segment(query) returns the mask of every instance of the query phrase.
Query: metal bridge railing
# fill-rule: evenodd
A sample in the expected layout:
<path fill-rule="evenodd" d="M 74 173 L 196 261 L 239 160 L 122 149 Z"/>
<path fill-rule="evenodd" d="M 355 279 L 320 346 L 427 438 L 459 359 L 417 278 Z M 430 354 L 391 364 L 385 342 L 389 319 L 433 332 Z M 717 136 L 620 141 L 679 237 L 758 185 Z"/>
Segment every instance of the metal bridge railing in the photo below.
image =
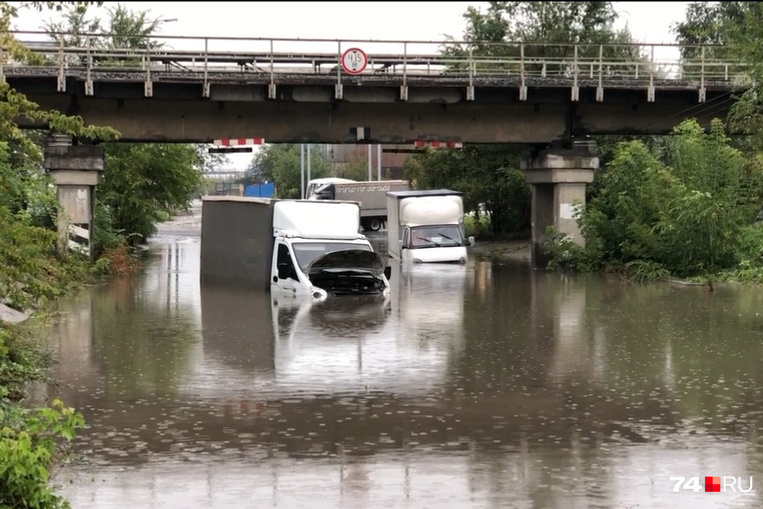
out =
<path fill-rule="evenodd" d="M 210 83 L 220 79 L 239 80 L 258 79 L 268 83 L 273 89 L 287 77 L 334 81 L 339 95 L 343 85 L 376 80 L 393 81 L 404 88 L 426 78 L 428 83 L 436 79 L 445 85 L 463 83 L 472 90 L 475 85 L 499 86 L 510 82 L 526 92 L 526 86 L 571 86 L 574 93 L 580 85 L 597 87 L 597 91 L 609 87 L 647 87 L 653 99 L 654 88 L 692 88 L 700 90 L 700 102 L 707 86 L 744 87 L 748 80 L 744 63 L 727 58 L 724 46 L 683 46 L 667 44 L 565 44 L 517 42 L 497 43 L 469 43 L 453 41 L 405 41 L 302 39 L 155 36 L 130 39 L 129 43 L 111 35 L 32 32 L 13 32 L 26 50 L 24 57 L 11 58 L 14 48 L 0 47 L 0 77 L 48 74 L 58 76 L 60 90 L 69 75 L 85 79 L 87 92 L 92 93 L 92 81 L 144 80 L 148 96 L 154 76 L 160 75 L 163 81 L 200 81 L 207 96 Z M 348 48 L 360 48 L 368 58 L 365 70 L 357 75 L 348 75 L 341 70 L 342 55 Z"/>

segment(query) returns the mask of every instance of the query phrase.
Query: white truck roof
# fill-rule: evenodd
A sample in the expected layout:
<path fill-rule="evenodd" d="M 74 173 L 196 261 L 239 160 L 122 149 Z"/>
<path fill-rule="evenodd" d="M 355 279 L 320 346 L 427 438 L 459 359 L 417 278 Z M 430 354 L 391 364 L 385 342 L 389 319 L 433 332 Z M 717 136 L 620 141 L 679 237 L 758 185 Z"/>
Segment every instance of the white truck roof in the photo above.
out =
<path fill-rule="evenodd" d="M 454 224 L 460 222 L 463 217 L 463 205 L 461 196 L 455 195 L 447 196 L 427 196 L 404 198 L 400 201 L 400 223 L 412 226 L 419 225 L 434 224 Z"/>
<path fill-rule="evenodd" d="M 354 202 L 296 200 L 276 201 L 274 205 L 273 220 L 274 235 L 280 234 L 317 239 L 355 239 L 364 237 L 359 233 L 360 204 Z"/>

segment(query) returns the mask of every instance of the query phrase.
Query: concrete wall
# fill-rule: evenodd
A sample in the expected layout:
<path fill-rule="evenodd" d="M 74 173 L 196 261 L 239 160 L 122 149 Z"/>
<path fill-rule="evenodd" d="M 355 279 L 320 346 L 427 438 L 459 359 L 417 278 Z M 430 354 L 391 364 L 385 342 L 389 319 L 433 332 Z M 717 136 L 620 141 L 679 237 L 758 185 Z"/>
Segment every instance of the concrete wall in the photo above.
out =
<path fill-rule="evenodd" d="M 274 240 L 272 232 L 273 209 L 271 200 L 264 199 L 226 196 L 203 197 L 202 210 L 200 271 L 201 283 L 221 283 L 264 290 L 269 290 L 272 255 Z"/>

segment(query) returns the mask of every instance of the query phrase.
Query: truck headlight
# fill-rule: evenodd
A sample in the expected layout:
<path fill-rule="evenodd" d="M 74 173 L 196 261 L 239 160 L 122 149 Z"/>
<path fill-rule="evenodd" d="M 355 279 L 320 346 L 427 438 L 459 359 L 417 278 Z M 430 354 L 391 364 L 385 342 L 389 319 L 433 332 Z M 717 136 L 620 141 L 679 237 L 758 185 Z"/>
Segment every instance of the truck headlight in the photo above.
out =
<path fill-rule="evenodd" d="M 316 287 L 313 286 L 310 291 L 310 295 L 314 302 L 315 301 L 321 301 L 327 298 L 328 295 L 326 291 L 320 288 Z"/>

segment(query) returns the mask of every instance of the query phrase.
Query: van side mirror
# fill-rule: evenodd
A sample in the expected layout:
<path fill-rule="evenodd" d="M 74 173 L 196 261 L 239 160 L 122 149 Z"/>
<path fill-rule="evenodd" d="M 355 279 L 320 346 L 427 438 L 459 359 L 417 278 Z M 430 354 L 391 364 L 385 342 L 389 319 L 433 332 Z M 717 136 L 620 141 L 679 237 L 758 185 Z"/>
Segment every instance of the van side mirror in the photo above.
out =
<path fill-rule="evenodd" d="M 475 244 L 475 237 L 473 236 L 469 236 L 467 242 L 467 246 L 471 246 Z"/>

